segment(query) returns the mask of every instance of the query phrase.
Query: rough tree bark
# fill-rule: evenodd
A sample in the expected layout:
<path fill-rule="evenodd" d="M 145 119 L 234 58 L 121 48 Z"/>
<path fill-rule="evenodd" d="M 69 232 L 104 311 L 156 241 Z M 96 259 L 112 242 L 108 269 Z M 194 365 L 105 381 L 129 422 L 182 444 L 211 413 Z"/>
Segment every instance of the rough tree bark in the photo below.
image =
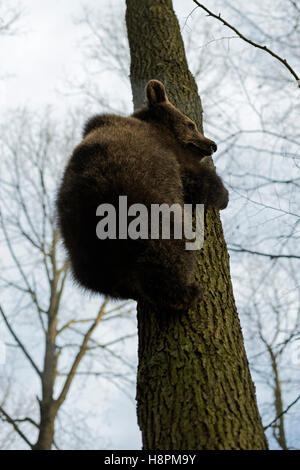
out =
<path fill-rule="evenodd" d="M 148 305 L 138 304 L 139 358 L 137 392 L 138 422 L 142 432 L 144 449 L 266 449 L 267 445 L 256 401 L 255 390 L 250 374 L 239 320 L 232 290 L 229 265 L 229 257 L 218 212 L 214 210 L 207 210 L 205 217 L 205 241 L 203 249 L 199 251 L 199 261 L 196 277 L 205 292 L 205 300 L 193 309 L 181 315 L 167 316 L 162 312 L 150 311 Z M 173 103 L 202 127 L 202 108 L 195 81 L 188 68 L 178 22 L 174 13 L 171 0 L 127 0 L 126 20 L 131 56 L 131 82 L 135 109 L 144 101 L 144 87 L 147 81 L 154 78 L 162 80 Z"/>

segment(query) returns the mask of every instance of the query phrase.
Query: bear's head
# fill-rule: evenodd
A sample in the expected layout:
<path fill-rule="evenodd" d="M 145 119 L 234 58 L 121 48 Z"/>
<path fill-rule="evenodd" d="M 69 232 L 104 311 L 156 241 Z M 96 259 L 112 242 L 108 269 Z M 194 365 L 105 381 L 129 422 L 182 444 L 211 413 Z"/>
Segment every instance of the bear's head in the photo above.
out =
<path fill-rule="evenodd" d="M 159 80 L 150 80 L 146 86 L 146 106 L 134 113 L 133 116 L 140 119 L 153 122 L 168 129 L 175 137 L 178 142 L 182 145 L 189 148 L 199 157 L 209 156 L 218 149 L 215 142 L 207 138 L 198 130 L 196 125 L 192 120 L 177 109 L 168 99 L 164 85 Z"/>

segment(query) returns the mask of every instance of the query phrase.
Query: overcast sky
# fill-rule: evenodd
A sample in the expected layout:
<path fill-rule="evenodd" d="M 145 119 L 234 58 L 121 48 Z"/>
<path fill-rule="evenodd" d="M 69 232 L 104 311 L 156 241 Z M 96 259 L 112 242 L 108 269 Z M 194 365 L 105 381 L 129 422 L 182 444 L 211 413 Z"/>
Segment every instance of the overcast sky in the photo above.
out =
<path fill-rule="evenodd" d="M 97 7 L 104 15 L 108 10 L 112 10 L 112 2 L 108 0 L 88 0 L 84 1 L 80 0 L 24 0 L 19 2 L 25 12 L 23 18 L 19 23 L 22 33 L 16 36 L 2 37 L 0 50 L 1 76 L 6 75 L 10 76 L 9 80 L 0 81 L 0 103 L 1 107 L 21 106 L 40 107 L 50 103 L 59 106 L 63 109 L 68 105 L 61 95 L 57 94 L 66 78 L 73 77 L 82 71 L 82 56 L 80 52 L 80 42 L 83 32 L 83 27 L 74 24 L 74 19 L 79 18 L 81 14 L 83 5 L 93 8 Z M 183 2 L 179 0 L 174 0 L 174 7 L 180 21 L 184 22 L 186 17 L 192 9 L 190 2 Z M 117 14 L 121 14 L 124 9 L 125 0 L 113 0 L 113 11 Z"/>

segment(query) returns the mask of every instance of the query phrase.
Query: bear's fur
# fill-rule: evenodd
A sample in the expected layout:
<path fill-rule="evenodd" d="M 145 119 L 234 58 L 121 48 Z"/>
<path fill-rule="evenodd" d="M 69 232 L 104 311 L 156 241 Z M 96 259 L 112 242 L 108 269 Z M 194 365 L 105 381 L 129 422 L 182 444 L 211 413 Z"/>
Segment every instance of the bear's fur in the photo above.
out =
<path fill-rule="evenodd" d="M 202 203 L 224 209 L 228 202 L 228 192 L 216 172 L 209 156 L 216 150 L 216 144 L 202 135 L 193 121 L 183 114 L 169 102 L 163 83 L 152 79 L 146 86 L 146 105 L 129 117 L 106 114 L 92 117 L 85 126 L 83 140 L 75 149 L 65 171 L 57 199 L 58 221 L 64 243 L 70 259 L 74 278 L 85 288 L 118 299 L 144 300 L 165 308 L 180 309 L 186 308 L 201 297 L 202 291 L 194 281 L 196 253 L 185 249 L 185 239 L 113 240 L 109 239 L 101 240 L 96 237 L 96 226 L 99 221 L 95 211 L 101 203 L 111 203 L 117 208 L 120 194 L 128 197 L 128 207 L 135 203 L 142 203 L 150 210 L 150 204 Z"/>

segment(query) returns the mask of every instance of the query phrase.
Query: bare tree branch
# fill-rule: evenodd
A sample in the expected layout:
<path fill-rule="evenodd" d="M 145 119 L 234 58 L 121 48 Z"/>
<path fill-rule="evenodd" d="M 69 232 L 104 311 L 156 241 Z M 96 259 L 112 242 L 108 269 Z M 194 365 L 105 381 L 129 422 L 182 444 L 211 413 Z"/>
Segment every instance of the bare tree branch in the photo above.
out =
<path fill-rule="evenodd" d="M 25 347 L 18 337 L 14 331 L 7 318 L 1 306 L 0 307 L 0 312 L 5 323 L 8 329 L 15 340 L 32 366 L 39 376 L 41 377 L 41 372 L 35 363 Z"/>
<path fill-rule="evenodd" d="M 267 257 L 271 259 L 277 259 L 281 258 L 290 259 L 300 259 L 300 256 L 294 255 L 282 254 L 278 254 L 264 253 L 247 249 L 240 247 L 239 248 L 232 246 L 228 246 L 229 250 L 235 252 L 252 254 L 260 256 Z"/>
<path fill-rule="evenodd" d="M 267 46 L 263 46 L 251 40 L 246 37 L 238 30 L 230 24 L 219 15 L 217 15 L 211 11 L 206 7 L 202 4 L 201 4 L 196 0 L 192 1 L 200 8 L 201 8 L 208 13 L 208 16 L 215 18 L 220 21 L 226 26 L 236 33 L 241 39 L 255 47 L 263 50 L 275 58 L 283 64 L 289 71 L 293 76 L 297 82 L 299 89 L 300 87 L 300 78 L 295 71 L 290 65 L 287 61 L 271 50 Z"/>
<path fill-rule="evenodd" d="M 298 396 L 288 407 L 273 420 L 266 426 L 264 427 L 264 431 L 265 430 L 271 427 L 281 416 L 289 411 L 291 407 L 293 407 L 300 399 L 300 395 L 298 395 Z"/>
<path fill-rule="evenodd" d="M 29 441 L 25 435 L 19 428 L 16 423 L 16 420 L 15 420 L 9 416 L 1 406 L 0 407 L 0 414 L 1 412 L 5 419 L 4 420 L 11 424 L 15 430 L 19 435 L 27 444 L 31 449 L 33 446 L 30 441 Z"/>
<path fill-rule="evenodd" d="M 90 339 L 93 332 L 100 322 L 102 318 L 105 313 L 105 307 L 109 300 L 105 300 L 102 305 L 94 322 L 90 327 L 84 336 L 82 343 L 71 367 L 68 375 L 61 392 L 59 396 L 56 401 L 59 408 L 65 399 L 74 377 L 81 360 L 85 353 L 88 347 L 88 343 Z"/>

